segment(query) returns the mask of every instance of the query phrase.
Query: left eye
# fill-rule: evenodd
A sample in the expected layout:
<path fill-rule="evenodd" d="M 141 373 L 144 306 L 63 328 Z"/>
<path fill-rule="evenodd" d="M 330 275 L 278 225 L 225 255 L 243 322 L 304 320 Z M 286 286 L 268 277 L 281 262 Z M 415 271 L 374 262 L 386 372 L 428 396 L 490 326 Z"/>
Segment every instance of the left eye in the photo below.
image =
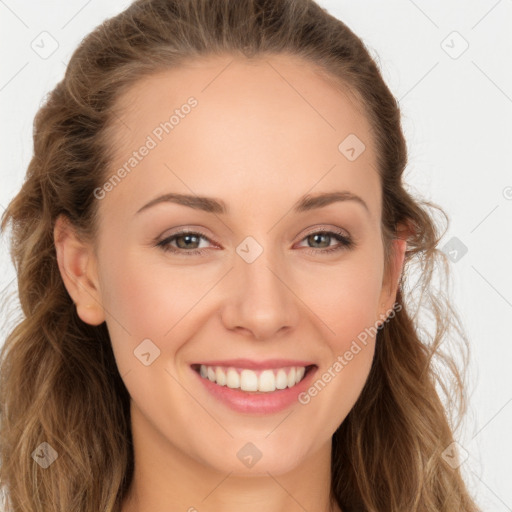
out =
<path fill-rule="evenodd" d="M 303 240 L 307 241 L 312 240 L 314 244 L 321 243 L 321 239 L 327 239 L 332 241 L 333 239 L 338 241 L 338 245 L 333 246 L 329 246 L 329 242 L 327 245 L 327 249 L 325 250 L 313 248 L 307 252 L 314 254 L 318 252 L 324 253 L 328 253 L 344 249 L 348 249 L 353 248 L 354 244 L 351 238 L 338 232 L 326 231 L 317 231 L 306 236 Z"/>
<path fill-rule="evenodd" d="M 168 237 L 155 244 L 163 250 L 188 256 L 198 254 L 202 254 L 207 248 L 200 248 L 196 245 L 199 244 L 201 239 L 210 242 L 209 238 L 202 234 L 197 232 L 179 232 Z M 326 240 L 330 241 L 334 240 L 338 241 L 338 245 L 332 246 L 329 242 L 322 248 L 309 247 L 307 252 L 312 254 L 327 253 L 351 248 L 355 245 L 351 238 L 339 232 L 325 231 L 317 231 L 307 235 L 302 241 L 312 242 L 315 244 L 322 244 L 322 240 Z"/>

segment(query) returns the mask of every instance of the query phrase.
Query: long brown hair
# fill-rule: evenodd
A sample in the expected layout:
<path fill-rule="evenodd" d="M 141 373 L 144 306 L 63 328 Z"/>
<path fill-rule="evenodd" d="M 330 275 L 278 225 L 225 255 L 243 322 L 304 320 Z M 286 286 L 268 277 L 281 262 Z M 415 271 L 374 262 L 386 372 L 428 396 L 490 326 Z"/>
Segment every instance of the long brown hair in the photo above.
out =
<path fill-rule="evenodd" d="M 442 453 L 449 446 L 466 410 L 464 371 L 456 367 L 454 354 L 441 351 L 441 344 L 458 336 L 457 353 L 466 364 L 469 352 L 468 341 L 444 290 L 436 285 L 437 272 L 449 278 L 447 258 L 437 247 L 444 232 L 433 214 L 433 208 L 449 219 L 438 205 L 412 197 L 401 182 L 407 158 L 399 107 L 363 43 L 346 25 L 310 0 L 137 0 L 123 12 L 99 25 L 75 50 L 62 81 L 51 91 L 34 119 L 34 151 L 23 186 L 2 216 L 1 231 L 12 225 L 11 253 L 17 274 L 19 298 L 23 317 L 10 333 L 0 353 L 0 483 L 7 496 L 10 512 L 103 512 L 118 511 L 133 476 L 133 450 L 130 425 L 129 396 L 116 365 L 105 323 L 93 328 L 80 320 L 59 272 L 52 232 L 57 216 L 64 213 L 83 238 L 93 240 L 97 229 L 97 203 L 93 191 L 108 179 L 116 114 L 116 100 L 141 77 L 178 66 L 182 61 L 212 55 L 241 55 L 247 58 L 269 54 L 298 55 L 320 69 L 337 85 L 358 96 L 374 132 L 382 191 L 382 227 L 386 265 L 390 262 L 390 247 L 399 225 L 411 226 L 395 316 L 378 331 L 372 369 L 360 397 L 332 438 L 332 495 L 344 512 L 445 512 L 478 510 L 466 489 L 460 470 L 445 463 Z M 58 459 L 45 470 L 31 456 L 45 441 L 58 453 Z M 417 315 L 428 310 L 435 326 L 428 331 Z M 415 269 L 417 281 L 409 282 Z"/>

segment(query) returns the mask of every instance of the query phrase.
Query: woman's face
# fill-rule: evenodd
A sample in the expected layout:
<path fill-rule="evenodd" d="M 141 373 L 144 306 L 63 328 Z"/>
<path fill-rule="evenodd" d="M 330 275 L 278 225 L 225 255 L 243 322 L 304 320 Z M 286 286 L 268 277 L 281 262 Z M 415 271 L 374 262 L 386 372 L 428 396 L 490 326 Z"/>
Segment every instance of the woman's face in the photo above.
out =
<path fill-rule="evenodd" d="M 114 127 L 115 157 L 104 186 L 94 191 L 99 203 L 100 222 L 96 250 L 97 301 L 102 305 L 119 371 L 131 396 L 134 436 L 150 450 L 179 452 L 204 465 L 225 472 L 275 474 L 287 471 L 330 447 L 331 436 L 353 407 L 368 377 L 374 352 L 375 328 L 392 309 L 396 297 L 384 285 L 384 264 L 380 225 L 381 193 L 371 129 L 361 109 L 303 62 L 291 57 L 276 56 L 251 62 L 230 56 L 189 63 L 185 66 L 143 79 L 122 97 L 120 116 Z M 204 372 L 220 381 L 215 383 L 200 375 L 199 364 L 210 366 Z M 299 384 L 303 366 L 309 369 Z M 325 194 L 338 194 L 308 202 Z"/>

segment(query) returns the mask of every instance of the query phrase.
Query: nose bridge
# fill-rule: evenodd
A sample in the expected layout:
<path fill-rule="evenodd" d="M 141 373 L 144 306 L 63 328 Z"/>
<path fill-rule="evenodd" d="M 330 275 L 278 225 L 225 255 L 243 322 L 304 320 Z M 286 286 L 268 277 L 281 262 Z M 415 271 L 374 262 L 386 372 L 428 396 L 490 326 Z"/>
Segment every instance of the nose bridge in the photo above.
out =
<path fill-rule="evenodd" d="M 269 302 L 278 298 L 283 294 L 283 283 L 275 276 L 280 274 L 280 266 L 277 262 L 275 257 L 270 250 L 266 249 L 254 261 L 248 262 L 242 258 L 236 264 L 239 277 L 246 297 L 252 297 L 260 299 L 267 297 Z"/>
<path fill-rule="evenodd" d="M 259 338 L 272 336 L 284 327 L 291 327 L 298 319 L 296 299 L 286 284 L 290 277 L 284 262 L 279 256 L 277 251 L 265 246 L 252 237 L 247 237 L 236 249 L 237 254 L 232 275 L 233 292 L 229 294 L 229 303 L 225 320 L 230 328 L 244 328 L 251 331 L 255 337 Z M 267 246 L 271 237 L 266 237 Z"/>
<path fill-rule="evenodd" d="M 273 249 L 267 241 L 265 248 L 251 237 L 237 247 L 237 253 L 240 257 L 235 266 L 242 288 L 242 294 L 248 300 L 253 302 L 253 306 L 257 307 L 274 302 L 281 304 L 288 299 L 283 282 L 277 277 L 282 272 L 280 264 L 277 257 L 277 251 Z M 243 252 L 249 248 L 247 253 Z"/>

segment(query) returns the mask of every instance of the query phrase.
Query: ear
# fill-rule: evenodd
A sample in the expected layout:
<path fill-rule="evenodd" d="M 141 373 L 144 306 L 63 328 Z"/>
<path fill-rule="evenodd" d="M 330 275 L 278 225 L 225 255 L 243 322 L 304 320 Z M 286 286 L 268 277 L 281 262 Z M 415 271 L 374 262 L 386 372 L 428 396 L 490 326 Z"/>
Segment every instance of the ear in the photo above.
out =
<path fill-rule="evenodd" d="M 77 309 L 77 313 L 83 322 L 92 325 L 98 325 L 105 321 L 104 309 L 102 305 L 100 289 L 96 271 L 96 258 L 92 246 L 80 240 L 69 220 L 63 215 L 59 215 L 55 223 L 53 236 L 59 270 L 65 286 Z"/>
<path fill-rule="evenodd" d="M 406 228 L 402 227 L 397 230 L 397 235 L 392 241 L 390 261 L 387 271 L 383 278 L 379 307 L 378 316 L 380 320 L 385 320 L 393 309 L 396 301 L 396 297 L 405 258 L 405 253 L 407 249 L 407 237 L 409 232 Z"/>

